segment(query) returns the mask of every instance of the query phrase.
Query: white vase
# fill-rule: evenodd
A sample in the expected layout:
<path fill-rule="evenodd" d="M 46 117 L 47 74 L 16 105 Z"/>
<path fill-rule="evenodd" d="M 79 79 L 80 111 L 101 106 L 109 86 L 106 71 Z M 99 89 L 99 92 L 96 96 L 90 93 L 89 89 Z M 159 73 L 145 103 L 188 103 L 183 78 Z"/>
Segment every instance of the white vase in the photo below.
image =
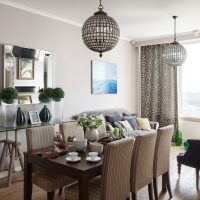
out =
<path fill-rule="evenodd" d="M 53 103 L 53 117 L 54 121 L 61 121 L 62 123 L 63 119 L 63 98 L 59 99 L 54 99 L 52 103 Z"/>
<path fill-rule="evenodd" d="M 1 105 L 2 105 L 2 109 L 4 117 L 4 123 L 2 125 L 8 126 L 11 127 L 15 127 L 16 125 L 16 116 L 18 101 L 17 99 L 13 99 L 13 100 L 8 102 L 7 100 L 2 100 Z"/>
<path fill-rule="evenodd" d="M 98 141 L 98 133 L 97 129 L 90 129 L 92 130 L 85 131 L 85 138 L 89 139 L 87 140 L 93 142 L 94 141 Z"/>

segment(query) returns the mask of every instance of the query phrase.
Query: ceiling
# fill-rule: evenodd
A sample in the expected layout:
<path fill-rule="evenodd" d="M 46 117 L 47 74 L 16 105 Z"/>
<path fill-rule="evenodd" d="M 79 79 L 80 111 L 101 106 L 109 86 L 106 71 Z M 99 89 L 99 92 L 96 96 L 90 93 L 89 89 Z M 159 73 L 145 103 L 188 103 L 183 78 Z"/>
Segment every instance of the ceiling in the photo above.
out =
<path fill-rule="evenodd" d="M 106 12 L 118 22 L 121 32 L 121 37 L 130 40 L 144 40 L 169 35 L 173 33 L 173 22 L 171 17 L 174 15 L 178 15 L 177 24 L 177 33 L 182 33 L 189 32 L 200 29 L 200 0 L 131 0 L 103 0 L 104 11 Z M 77 25 L 81 26 L 87 18 L 91 16 L 97 9 L 99 4 L 99 0 L 0 0 L 0 2 L 9 5 L 33 12 L 38 13 Z"/>

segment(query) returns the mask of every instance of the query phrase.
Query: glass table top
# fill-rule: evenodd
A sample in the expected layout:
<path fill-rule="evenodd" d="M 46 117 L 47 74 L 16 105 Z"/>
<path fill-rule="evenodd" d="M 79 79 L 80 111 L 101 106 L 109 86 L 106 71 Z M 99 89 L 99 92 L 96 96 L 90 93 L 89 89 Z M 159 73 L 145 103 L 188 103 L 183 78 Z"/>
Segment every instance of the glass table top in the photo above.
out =
<path fill-rule="evenodd" d="M 20 125 L 12 126 L 0 125 L 0 132 L 12 131 L 16 131 L 17 130 L 30 128 L 42 126 L 52 125 L 64 123 L 70 120 L 61 121 L 59 120 L 57 121 L 52 121 L 44 123 L 42 122 L 43 123 L 34 124 L 30 124 Z"/>

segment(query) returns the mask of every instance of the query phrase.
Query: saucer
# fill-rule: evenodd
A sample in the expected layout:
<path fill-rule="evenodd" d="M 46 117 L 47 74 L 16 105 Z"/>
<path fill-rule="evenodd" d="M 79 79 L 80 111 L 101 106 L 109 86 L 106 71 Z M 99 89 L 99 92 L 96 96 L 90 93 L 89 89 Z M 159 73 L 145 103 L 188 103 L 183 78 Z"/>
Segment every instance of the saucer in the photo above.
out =
<path fill-rule="evenodd" d="M 101 160 L 101 157 L 98 157 L 98 156 L 94 159 L 93 159 L 90 157 L 86 157 L 86 160 L 89 162 L 97 162 Z"/>
<path fill-rule="evenodd" d="M 71 162 L 77 162 L 81 160 L 81 157 L 78 157 L 74 160 L 71 159 L 71 157 L 66 157 L 66 161 Z"/>

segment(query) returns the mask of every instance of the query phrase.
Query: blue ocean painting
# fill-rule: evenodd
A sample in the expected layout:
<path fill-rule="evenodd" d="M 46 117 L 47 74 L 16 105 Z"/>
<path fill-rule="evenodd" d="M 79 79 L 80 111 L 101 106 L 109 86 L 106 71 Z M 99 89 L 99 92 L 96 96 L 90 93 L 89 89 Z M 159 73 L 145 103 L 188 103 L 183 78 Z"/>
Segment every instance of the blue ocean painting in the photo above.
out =
<path fill-rule="evenodd" d="M 92 94 L 117 94 L 117 65 L 113 63 L 106 62 L 100 61 L 92 61 Z"/>

